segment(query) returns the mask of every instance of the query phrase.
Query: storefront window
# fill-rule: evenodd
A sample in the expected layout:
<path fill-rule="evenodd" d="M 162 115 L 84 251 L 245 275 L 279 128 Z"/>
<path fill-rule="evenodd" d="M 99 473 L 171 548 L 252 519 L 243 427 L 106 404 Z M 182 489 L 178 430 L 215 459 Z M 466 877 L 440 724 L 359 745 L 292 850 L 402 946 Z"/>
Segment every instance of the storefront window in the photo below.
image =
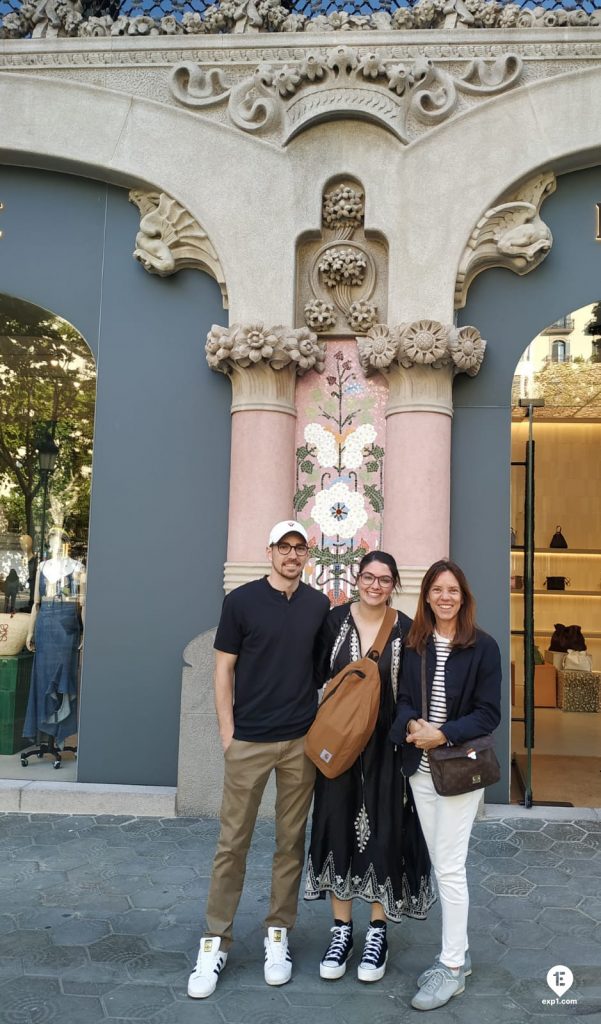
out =
<path fill-rule="evenodd" d="M 528 762 L 524 741 L 524 717 L 533 719 L 531 774 L 532 795 L 536 802 L 598 807 L 601 796 L 601 776 L 592 769 L 601 744 L 601 518 L 598 512 L 601 477 L 601 364 L 598 351 L 601 340 L 601 302 L 581 308 L 545 328 L 529 345 L 517 366 L 512 398 L 511 551 L 511 665 L 514 772 L 525 782 Z M 525 612 L 525 474 L 526 442 L 530 431 L 526 411 L 519 399 L 537 399 L 533 412 L 534 472 L 533 630 L 534 650 L 533 709 L 527 708 L 524 698 Z M 513 799 L 523 796 L 514 786 Z M 549 349 L 549 335 L 564 334 L 553 339 Z"/>
<path fill-rule="evenodd" d="M 77 746 L 78 695 L 84 615 L 96 374 L 94 359 L 84 339 L 72 325 L 51 312 L 7 296 L 0 296 L 0 603 L 0 777 L 23 777 L 31 762 L 24 754 L 34 748 L 42 755 L 30 764 L 36 779 L 48 777 L 47 768 L 63 767 L 70 780 L 75 778 L 74 752 Z"/>

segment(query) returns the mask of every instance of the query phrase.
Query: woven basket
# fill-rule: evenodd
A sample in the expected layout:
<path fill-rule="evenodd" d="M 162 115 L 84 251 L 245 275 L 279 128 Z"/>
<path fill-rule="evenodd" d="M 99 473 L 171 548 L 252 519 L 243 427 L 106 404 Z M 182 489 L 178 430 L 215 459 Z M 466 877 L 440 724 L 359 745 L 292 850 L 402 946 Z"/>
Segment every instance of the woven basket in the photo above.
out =
<path fill-rule="evenodd" d="M 24 647 L 30 621 L 30 617 L 29 613 L 0 613 L 0 657 L 9 656 L 19 654 Z"/>

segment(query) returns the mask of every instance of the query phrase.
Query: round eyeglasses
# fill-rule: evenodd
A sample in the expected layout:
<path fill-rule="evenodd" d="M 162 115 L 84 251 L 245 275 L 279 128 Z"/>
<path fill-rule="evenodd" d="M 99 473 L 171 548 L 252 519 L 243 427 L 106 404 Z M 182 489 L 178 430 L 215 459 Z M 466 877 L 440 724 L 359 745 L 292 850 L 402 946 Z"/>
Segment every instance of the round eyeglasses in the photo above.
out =
<path fill-rule="evenodd" d="M 393 585 L 394 581 L 393 577 L 389 575 L 376 576 L 369 572 L 364 572 L 359 574 L 357 578 L 367 587 L 377 584 L 383 589 L 387 589 Z"/>
<path fill-rule="evenodd" d="M 287 542 L 280 542 L 276 544 L 278 552 L 283 555 L 288 555 L 293 549 L 299 557 L 305 556 L 308 552 L 308 545 L 304 543 L 300 543 L 294 545 Z"/>

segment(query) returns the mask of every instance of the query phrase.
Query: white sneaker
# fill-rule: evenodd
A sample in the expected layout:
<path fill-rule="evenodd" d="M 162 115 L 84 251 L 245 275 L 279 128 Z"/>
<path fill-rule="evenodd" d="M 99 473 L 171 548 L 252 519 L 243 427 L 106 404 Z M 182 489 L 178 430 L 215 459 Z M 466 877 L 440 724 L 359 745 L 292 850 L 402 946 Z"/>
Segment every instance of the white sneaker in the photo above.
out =
<path fill-rule="evenodd" d="M 292 963 L 288 945 L 287 928 L 269 927 L 267 935 L 264 941 L 265 953 L 265 959 L 264 972 L 265 980 L 268 985 L 277 986 L 285 984 L 291 979 Z"/>
<path fill-rule="evenodd" d="M 226 965 L 228 953 L 220 950 L 221 939 L 217 937 L 201 937 L 197 962 L 188 982 L 188 995 L 192 998 L 202 999 L 211 995 L 215 990 L 221 972 Z"/>

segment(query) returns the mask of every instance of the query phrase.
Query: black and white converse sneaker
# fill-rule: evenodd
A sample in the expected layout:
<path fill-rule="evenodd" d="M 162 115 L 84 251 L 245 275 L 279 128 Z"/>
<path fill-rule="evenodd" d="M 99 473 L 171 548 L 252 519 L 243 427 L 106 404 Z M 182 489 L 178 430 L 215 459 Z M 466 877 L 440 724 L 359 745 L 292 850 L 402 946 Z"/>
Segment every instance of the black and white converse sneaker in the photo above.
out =
<path fill-rule="evenodd" d="M 379 980 L 384 976 L 388 954 L 386 923 L 382 921 L 375 921 L 370 923 L 366 936 L 362 958 L 357 970 L 358 980 L 365 982 L 373 982 Z"/>
<path fill-rule="evenodd" d="M 347 962 L 353 952 L 353 929 L 352 922 L 347 923 L 336 919 L 334 925 L 331 929 L 332 937 L 329 945 L 320 962 L 320 978 L 333 980 L 340 978 L 345 974 Z"/>
<path fill-rule="evenodd" d="M 196 965 L 188 981 L 188 995 L 192 998 L 202 999 L 207 997 L 214 992 L 221 972 L 226 964 L 228 954 L 220 949 L 221 940 L 216 937 L 201 937 L 200 946 Z"/>

